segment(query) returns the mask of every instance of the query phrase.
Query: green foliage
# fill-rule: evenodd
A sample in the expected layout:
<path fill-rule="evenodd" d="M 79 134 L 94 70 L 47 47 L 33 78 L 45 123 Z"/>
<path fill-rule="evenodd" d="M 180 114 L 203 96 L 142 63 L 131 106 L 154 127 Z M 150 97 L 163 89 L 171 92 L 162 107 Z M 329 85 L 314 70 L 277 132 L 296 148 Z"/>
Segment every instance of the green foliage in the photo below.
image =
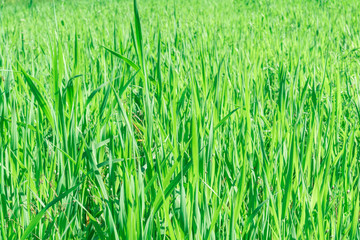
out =
<path fill-rule="evenodd" d="M 272 1 L 204 0 L 140 1 L 120 0 L 0 1 L 0 239 L 350 239 L 359 239 L 360 137 L 360 51 L 359 2 L 354 0 L 338 1 Z"/>

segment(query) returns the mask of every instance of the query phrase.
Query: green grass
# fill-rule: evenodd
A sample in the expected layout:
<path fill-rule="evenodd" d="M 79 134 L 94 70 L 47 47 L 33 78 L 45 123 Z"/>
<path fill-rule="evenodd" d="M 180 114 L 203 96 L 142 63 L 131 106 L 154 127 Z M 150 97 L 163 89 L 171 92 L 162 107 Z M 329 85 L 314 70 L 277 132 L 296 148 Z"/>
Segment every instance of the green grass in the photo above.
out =
<path fill-rule="evenodd" d="M 360 137 L 360 28 L 359 1 L 308 1 L 192 0 L 139 0 L 136 4 L 130 0 L 3 1 L 0 7 L 0 239 L 320 239 L 359 239 Z"/>

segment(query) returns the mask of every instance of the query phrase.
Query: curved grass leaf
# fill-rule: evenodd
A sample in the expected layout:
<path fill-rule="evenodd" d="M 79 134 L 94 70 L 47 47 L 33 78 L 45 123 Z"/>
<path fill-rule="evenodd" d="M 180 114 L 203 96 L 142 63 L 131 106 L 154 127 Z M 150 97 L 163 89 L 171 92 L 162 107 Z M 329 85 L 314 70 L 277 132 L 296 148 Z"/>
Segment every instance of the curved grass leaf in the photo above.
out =
<path fill-rule="evenodd" d="M 67 196 L 72 192 L 78 188 L 81 184 L 82 183 L 78 183 L 78 184 L 67 190 L 61 194 L 48 204 L 32 219 L 30 223 L 25 230 L 21 238 L 21 240 L 23 240 L 27 239 L 27 238 L 35 228 L 36 226 L 40 221 L 43 216 L 46 212 L 47 210 L 60 201 Z"/>
<path fill-rule="evenodd" d="M 33 93 L 40 107 L 44 114 L 48 119 L 52 127 L 54 128 L 54 122 L 49 105 L 45 98 L 40 92 L 34 83 L 34 78 L 27 74 L 23 67 L 18 62 L 19 67 L 25 78 L 25 80 L 28 84 L 32 93 Z"/>

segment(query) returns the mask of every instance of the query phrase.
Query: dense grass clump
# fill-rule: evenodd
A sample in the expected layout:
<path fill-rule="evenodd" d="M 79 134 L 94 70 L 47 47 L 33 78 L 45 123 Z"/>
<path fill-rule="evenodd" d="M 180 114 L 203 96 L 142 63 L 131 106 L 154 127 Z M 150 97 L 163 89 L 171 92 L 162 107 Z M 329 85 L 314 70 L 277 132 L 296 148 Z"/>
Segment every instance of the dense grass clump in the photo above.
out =
<path fill-rule="evenodd" d="M 297 239 L 359 239 L 360 95 L 360 1 L 309 1 L 296 0 L 264 1 L 211 0 L 131 1 L 99 0 L 5 1 L 0 6 L 0 239 Z"/>

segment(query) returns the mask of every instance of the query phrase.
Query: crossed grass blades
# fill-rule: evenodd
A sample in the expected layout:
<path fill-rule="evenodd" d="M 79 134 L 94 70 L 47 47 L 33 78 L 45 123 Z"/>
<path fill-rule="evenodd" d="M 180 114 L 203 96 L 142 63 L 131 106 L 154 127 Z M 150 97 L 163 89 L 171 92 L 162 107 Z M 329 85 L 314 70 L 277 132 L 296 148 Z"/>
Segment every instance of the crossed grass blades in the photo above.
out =
<path fill-rule="evenodd" d="M 309 239 L 359 239 L 359 129 L 360 105 L 358 1 L 180 1 L 141 1 L 141 7 L 128 1 L 2 1 L 0 9 L 0 204 L 0 239 Z"/>

